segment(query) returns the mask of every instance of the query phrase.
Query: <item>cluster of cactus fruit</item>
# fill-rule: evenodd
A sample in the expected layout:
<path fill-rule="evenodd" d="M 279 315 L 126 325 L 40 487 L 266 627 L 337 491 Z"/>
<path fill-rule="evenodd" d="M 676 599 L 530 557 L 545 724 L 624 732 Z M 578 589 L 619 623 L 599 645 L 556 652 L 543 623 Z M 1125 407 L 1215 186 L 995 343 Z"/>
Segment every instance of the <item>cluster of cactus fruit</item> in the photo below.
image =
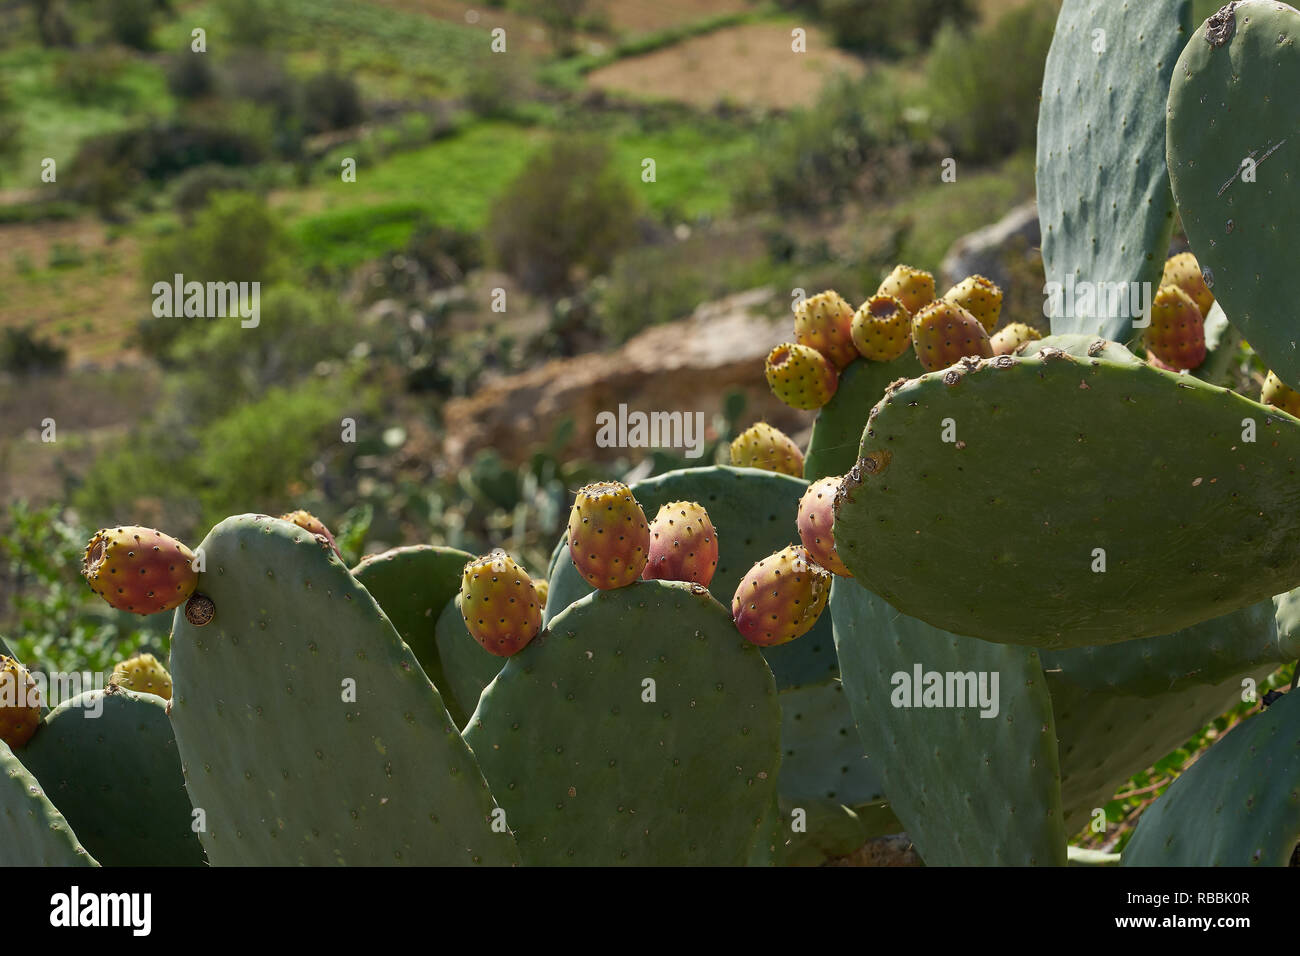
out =
<path fill-rule="evenodd" d="M 872 837 L 905 831 L 926 864 L 1066 864 L 1070 841 L 1124 781 L 1170 751 L 1280 666 L 1300 658 L 1300 518 L 1293 489 L 1300 434 L 1300 361 L 1291 352 L 1278 216 L 1296 211 L 1285 161 L 1268 160 L 1284 136 L 1243 126 L 1268 115 L 1296 125 L 1295 98 L 1282 95 L 1299 72 L 1300 13 L 1271 0 L 1233 2 L 1193 32 L 1187 0 L 1064 0 L 1044 79 L 1037 174 L 1047 277 L 1155 285 L 1144 335 L 1132 315 L 1053 316 L 1050 336 L 1002 316 L 1002 289 L 973 275 L 938 297 L 932 275 L 901 264 L 857 310 L 831 290 L 798 305 L 793 339 L 768 355 L 765 378 L 782 401 L 818 413 L 806 448 L 761 421 L 732 442 L 730 463 L 581 488 L 545 574 L 535 579 L 509 555 L 412 545 L 369 556 L 349 571 L 325 525 L 307 513 L 232 516 L 193 550 L 150 528 L 105 528 L 87 545 L 84 572 L 91 589 L 119 610 L 173 614 L 170 662 L 144 655 L 118 665 L 107 686 L 45 710 L 36 679 L 7 651 L 0 666 L 0 864 L 814 864 L 852 852 Z M 1300 695 L 1285 694 L 1232 730 L 1143 814 L 1122 864 L 1287 864 L 1300 842 Z M 1259 403 L 1211 381 L 1237 347 L 1236 328 L 1272 368 Z M 1168 258 L 1175 204 L 1194 250 Z M 1082 54 L 1096 29 L 1111 37 L 1106 54 Z M 1113 172 L 1081 188 L 1080 167 Z M 1258 169 L 1234 182 L 1244 148 Z"/>

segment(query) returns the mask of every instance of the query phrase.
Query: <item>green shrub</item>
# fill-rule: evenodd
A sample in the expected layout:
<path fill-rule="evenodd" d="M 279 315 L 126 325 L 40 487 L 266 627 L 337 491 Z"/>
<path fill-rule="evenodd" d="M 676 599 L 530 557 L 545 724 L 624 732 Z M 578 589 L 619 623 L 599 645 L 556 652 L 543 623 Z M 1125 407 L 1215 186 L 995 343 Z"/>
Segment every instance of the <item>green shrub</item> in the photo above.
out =
<path fill-rule="evenodd" d="M 311 76 L 303 85 L 302 98 L 302 114 L 304 127 L 310 134 L 353 127 L 359 124 L 364 116 L 359 88 L 351 76 L 329 70 Z"/>
<path fill-rule="evenodd" d="M 179 99 L 185 100 L 201 98 L 211 93 L 215 85 L 215 76 L 209 60 L 209 54 L 205 52 L 192 52 L 188 50 L 168 58 L 165 69 L 167 85 L 170 92 Z"/>
<path fill-rule="evenodd" d="M 213 164 L 209 164 L 185 171 L 174 181 L 173 206 L 184 219 L 189 220 L 200 210 L 206 207 L 214 193 L 248 190 L 250 182 L 248 173 L 238 168 Z"/>
<path fill-rule="evenodd" d="M 222 0 L 221 9 L 225 36 L 233 46 L 254 49 L 265 49 L 273 44 L 279 31 L 279 21 L 272 2 L 268 0 Z"/>
<path fill-rule="evenodd" d="M 61 370 L 66 364 L 67 350 L 54 342 L 36 333 L 32 325 L 20 327 L 7 327 L 0 331 L 0 369 L 15 373 L 46 372 Z"/>
<path fill-rule="evenodd" d="M 633 240 L 639 205 L 628 174 L 618 172 L 613 166 L 608 148 L 599 142 L 564 135 L 534 156 L 492 205 L 487 235 L 497 261 L 529 291 L 553 295 L 568 289 L 578 268 L 592 275 L 603 272 L 617 252 Z"/>
<path fill-rule="evenodd" d="M 927 48 L 943 23 L 949 22 L 962 27 L 969 25 L 976 18 L 976 6 L 973 0 L 819 0 L 817 11 L 834 36 L 838 46 L 861 52 L 902 52 L 912 48 Z"/>
<path fill-rule="evenodd" d="M 1028 5 L 1009 11 L 995 23 L 970 34 L 946 25 L 937 37 L 927 65 L 926 88 L 937 126 L 959 156 L 982 163 L 1034 145 L 1040 90 L 1046 56 L 1053 36 L 1057 11 L 1051 0 L 1035 0 Z"/>
<path fill-rule="evenodd" d="M 128 47 L 140 50 L 148 50 L 152 48 L 152 31 L 156 0 L 101 0 L 100 6 L 109 37 L 116 42 Z"/>
<path fill-rule="evenodd" d="M 120 94 L 119 81 L 125 63 L 119 50 L 110 48 L 89 48 L 69 53 L 57 62 L 54 69 L 54 86 L 71 101 L 79 105 L 105 104 Z"/>
<path fill-rule="evenodd" d="M 854 197 L 902 186 L 912 166 L 928 155 L 929 138 L 910 128 L 905 103 L 890 79 L 874 72 L 860 80 L 841 76 L 828 83 L 814 107 L 797 111 L 767 129 L 756 151 L 754 164 L 738 186 L 737 200 L 743 208 L 758 209 L 774 206 L 779 209 L 806 212 Z"/>

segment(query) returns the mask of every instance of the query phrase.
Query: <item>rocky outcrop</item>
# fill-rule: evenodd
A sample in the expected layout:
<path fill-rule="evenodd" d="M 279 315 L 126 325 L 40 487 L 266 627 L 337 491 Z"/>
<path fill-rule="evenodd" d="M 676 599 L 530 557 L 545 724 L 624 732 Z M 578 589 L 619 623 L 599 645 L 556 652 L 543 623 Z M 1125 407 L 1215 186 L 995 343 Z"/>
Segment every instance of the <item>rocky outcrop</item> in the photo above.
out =
<path fill-rule="evenodd" d="M 566 453 L 593 460 L 642 456 L 644 450 L 596 446 L 597 414 L 607 411 L 617 414 L 620 403 L 641 412 L 702 412 L 710 432 L 728 393 L 741 392 L 747 401 L 743 425 L 762 419 L 793 435 L 808 429 L 813 415 L 788 408 L 771 396 L 762 373 L 765 356 L 772 347 L 791 338 L 791 317 L 764 315 L 775 294 L 769 289 L 750 290 L 700 307 L 691 318 L 653 327 L 612 351 L 550 361 L 543 366 L 484 385 L 473 396 L 449 401 L 444 410 L 444 465 L 454 468 L 463 465 L 480 449 L 491 447 L 509 461 L 523 461 L 537 444 L 546 440 L 564 417 L 571 417 L 576 428 Z"/>
<path fill-rule="evenodd" d="M 1010 284 L 1007 258 L 1009 254 L 1034 255 L 1041 245 L 1041 235 L 1036 203 L 1031 201 L 1013 209 L 999 221 L 960 238 L 949 250 L 940 267 L 940 290 L 945 289 L 971 275 L 983 275 L 1005 288 Z"/>

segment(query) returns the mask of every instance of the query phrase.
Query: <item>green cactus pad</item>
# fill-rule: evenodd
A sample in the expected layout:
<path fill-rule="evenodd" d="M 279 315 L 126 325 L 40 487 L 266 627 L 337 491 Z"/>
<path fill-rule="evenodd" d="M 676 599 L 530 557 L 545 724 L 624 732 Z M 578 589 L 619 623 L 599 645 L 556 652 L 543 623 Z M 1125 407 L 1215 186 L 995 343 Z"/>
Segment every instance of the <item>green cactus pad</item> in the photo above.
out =
<path fill-rule="evenodd" d="M 501 670 L 507 659 L 492 654 L 476 641 L 465 624 L 459 605 L 459 597 L 455 597 L 445 606 L 437 623 L 437 637 L 439 656 L 443 664 L 446 682 L 443 692 L 444 700 L 449 698 L 455 701 L 457 710 L 465 712 L 466 717 L 457 719 L 457 723 L 463 730 L 477 705 L 482 691 Z"/>
<path fill-rule="evenodd" d="M 1205 317 L 1204 330 L 1207 352 L 1206 360 L 1192 372 L 1195 376 L 1213 384 L 1230 386 L 1232 382 L 1231 368 L 1238 355 L 1241 338 L 1240 333 L 1229 321 L 1220 304 L 1216 301 Z"/>
<path fill-rule="evenodd" d="M 865 750 L 882 778 L 893 809 L 927 865 L 1064 865 L 1067 839 L 1062 820 L 1058 756 L 1051 703 L 1036 651 L 957 637 L 900 614 L 854 581 L 836 579 L 830 602 L 843 681 Z M 893 698 L 904 689 L 893 675 L 912 675 L 918 663 L 924 672 L 998 674 L 998 715 L 984 719 L 971 707 L 895 707 Z"/>
<path fill-rule="evenodd" d="M 1038 123 L 1036 180 L 1044 265 L 1048 282 L 1128 283 L 1149 283 L 1153 292 L 1160 279 L 1174 219 L 1166 161 L 1164 107 L 1175 62 L 1191 28 L 1190 0 L 1064 0 L 1045 66 Z M 1060 308 L 1051 320 L 1053 332 L 1082 332 L 1124 342 L 1131 334 L 1133 316 L 1098 317 L 1066 316 Z"/>
<path fill-rule="evenodd" d="M 174 622 L 171 662 L 174 690 L 171 715 L 192 804 L 206 813 L 207 831 L 200 836 L 212 865 L 432 865 L 509 864 L 518 860 L 509 833 L 492 829 L 494 803 L 474 758 L 458 735 L 437 692 L 370 594 L 314 536 L 290 524 L 254 514 L 221 521 L 202 543 L 208 564 L 197 589 L 215 602 L 215 618 L 204 627 L 192 626 L 179 611 Z"/>
<path fill-rule="evenodd" d="M 1300 13 L 1289 5 L 1263 0 L 1247 0 L 1224 8 L 1196 29 L 1177 62 L 1167 104 L 1168 159 L 1174 195 L 1193 253 L 1212 279 L 1212 291 L 1226 313 L 1265 362 L 1287 385 L 1300 388 L 1300 336 L 1291 302 L 1296 245 L 1300 240 L 1300 200 L 1295 175 L 1300 162 L 1300 97 Z M 1250 157 L 1254 182 L 1248 181 L 1241 164 Z"/>
<path fill-rule="evenodd" d="M 397 548 L 365 559 L 351 572 L 378 603 L 398 633 L 413 652 L 427 675 L 442 694 L 443 700 L 457 726 L 463 726 L 477 699 L 463 710 L 453 694 L 447 692 L 448 679 L 438 651 L 437 627 L 442 611 L 459 591 L 463 567 L 474 556 L 458 549 L 424 545 Z"/>
<path fill-rule="evenodd" d="M 675 500 L 694 500 L 705 507 L 718 534 L 719 563 L 709 590 L 724 607 L 728 608 L 740 580 L 758 560 L 799 540 L 796 522 L 799 502 L 809 483 L 793 477 L 756 469 L 719 466 L 675 471 L 631 485 L 632 492 L 651 519 L 662 505 Z M 823 682 L 836 674 L 836 661 L 828 616 L 824 615 L 810 632 L 792 643 L 763 649 L 780 688 Z M 544 625 L 575 601 L 593 591 L 573 567 L 565 540 L 561 540 L 554 555 Z"/>
<path fill-rule="evenodd" d="M 162 698 L 114 687 L 107 691 L 93 690 L 63 702 L 48 715 L 37 733 L 20 756 L 75 828 L 85 847 L 105 866 L 201 866 L 206 860 L 193 821 L 173 731 Z"/>
<path fill-rule="evenodd" d="M 838 553 L 857 579 L 902 611 L 946 630 L 996 641 L 1057 648 L 1107 643 L 1163 634 L 1245 607 L 1300 582 L 1300 494 L 1292 477 L 1300 454 L 1300 423 L 1225 389 L 1149 367 L 1078 357 L 1049 349 L 1032 356 L 1003 356 L 926 375 L 893 390 L 876 409 L 864 435 L 856 480 L 846 479 L 834 525 Z M 1244 421 L 1254 422 L 1255 442 L 1243 441 Z M 1101 552 L 1106 571 L 1094 571 Z"/>
<path fill-rule="evenodd" d="M 13 753 L 7 744 L 0 740 L 0 867 L 56 866 L 97 866 L 97 862 L 81 845 L 65 818 L 46 796 L 38 782 Z"/>
<path fill-rule="evenodd" d="M 1123 866 L 1288 866 L 1300 840 L 1300 693 L 1291 692 L 1230 730 L 1177 779 L 1161 797 L 1141 815 L 1136 830 L 1122 855 Z"/>
<path fill-rule="evenodd" d="M 910 378 L 922 374 L 923 370 L 913 350 L 909 348 L 900 359 L 886 363 L 857 359 L 841 372 L 838 389 L 830 401 L 820 409 L 815 421 L 804 464 L 804 477 L 811 482 L 823 477 L 843 475 L 854 465 L 862 432 L 868 414 L 890 383 L 900 378 Z"/>
<path fill-rule="evenodd" d="M 885 799 L 883 786 L 877 773 L 867 760 L 858 737 L 848 699 L 839 680 L 821 684 L 783 690 L 779 696 L 782 712 L 782 764 L 780 790 L 782 797 L 791 799 L 814 798 L 835 800 L 850 807 L 881 802 Z"/>
<path fill-rule="evenodd" d="M 771 866 L 780 865 L 784 850 L 785 837 L 784 824 L 776 791 L 771 795 L 747 862 L 746 866 Z"/>
<path fill-rule="evenodd" d="M 676 582 L 643 581 L 615 590 L 597 592 L 569 606 L 527 647 L 512 658 L 482 696 L 465 734 L 508 817 L 525 863 L 557 865 L 743 865 L 750 859 L 777 785 L 781 717 L 772 675 L 758 650 L 738 637 L 727 611 L 704 590 Z M 643 679 L 654 678 L 657 700 L 643 702 Z"/>

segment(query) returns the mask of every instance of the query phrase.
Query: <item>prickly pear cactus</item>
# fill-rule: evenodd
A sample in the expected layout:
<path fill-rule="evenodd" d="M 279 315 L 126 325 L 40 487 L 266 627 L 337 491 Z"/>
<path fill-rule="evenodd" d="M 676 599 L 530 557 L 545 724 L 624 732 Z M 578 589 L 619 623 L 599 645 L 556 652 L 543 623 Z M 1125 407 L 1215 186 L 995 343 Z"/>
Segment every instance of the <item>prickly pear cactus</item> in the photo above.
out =
<path fill-rule="evenodd" d="M 1293 309 L 1287 306 L 1294 274 L 1294 249 L 1300 238 L 1300 208 L 1295 183 L 1300 135 L 1300 99 L 1293 94 L 1300 85 L 1300 11 L 1274 0 L 1241 0 L 1228 4 L 1194 31 L 1177 62 L 1167 104 L 1168 159 L 1174 194 L 1191 247 L 1227 315 L 1269 367 L 1288 385 L 1300 388 L 1300 338 Z"/>
<path fill-rule="evenodd" d="M 697 501 L 706 509 L 717 532 L 719 551 L 718 567 L 708 589 L 721 604 L 729 607 L 738 583 L 759 559 L 799 540 L 796 519 L 799 501 L 808 485 L 797 478 L 754 469 L 720 466 L 675 471 L 634 484 L 631 490 L 646 512 L 654 513 L 665 503 L 681 500 Z M 823 681 L 836 670 L 829 620 L 824 614 L 810 632 L 790 644 L 763 650 L 781 688 Z M 574 569 L 565 542 L 561 541 L 552 559 L 549 591 L 543 624 L 593 589 Z"/>
<path fill-rule="evenodd" d="M 1190 0 L 1064 0 L 1045 67 L 1038 123 L 1036 180 L 1044 265 L 1048 282 L 1112 283 L 1159 283 L 1175 217 L 1166 161 L 1163 112 L 1175 61 L 1191 30 Z M 1052 331 L 1098 334 L 1107 339 L 1126 342 L 1133 326 L 1132 310 L 1122 315 L 1068 315 L 1063 304 L 1051 318 Z"/>
<path fill-rule="evenodd" d="M 454 701 L 455 709 L 448 702 L 448 709 L 454 713 L 463 713 L 464 717 L 456 717 L 457 725 L 463 730 L 477 705 L 482 691 L 500 671 L 505 663 L 505 659 L 495 656 L 483 648 L 469 632 L 459 606 L 459 597 L 454 597 L 445 607 L 437 622 L 437 644 L 445 680 L 445 689 L 441 689 L 444 701 Z"/>
<path fill-rule="evenodd" d="M 364 559 L 352 570 L 353 576 L 375 599 L 442 695 L 444 702 L 458 726 L 462 726 L 473 706 L 461 712 L 456 698 L 445 691 L 447 680 L 437 646 L 437 627 L 442 611 L 458 592 L 463 568 L 473 556 L 459 549 L 422 545 L 396 548 Z"/>
<path fill-rule="evenodd" d="M 1061 755 L 1063 800 L 1068 831 L 1074 832 L 1085 824 L 1094 809 L 1105 804 L 1125 780 L 1179 746 L 1212 719 L 1243 699 L 1243 681 L 1250 678 L 1256 685 L 1286 659 L 1279 644 L 1272 599 L 1168 635 L 1105 646 L 1042 652 L 1043 666 L 1052 698 Z"/>
<path fill-rule="evenodd" d="M 1229 391 L 1145 365 L 1076 356 L 1047 347 L 1034 355 L 999 357 L 924 376 L 893 390 L 872 413 L 860 450 L 860 463 L 842 487 L 834 528 L 838 554 L 857 579 L 898 608 L 945 630 L 1000 641 L 1059 648 L 1121 641 L 1162 634 L 1231 612 L 1300 583 L 1300 495 L 1289 475 L 1300 452 L 1300 423 Z"/>
<path fill-rule="evenodd" d="M 348 572 L 328 546 L 296 526 L 260 515 L 242 515 L 221 521 L 203 541 L 207 564 L 198 588 L 216 604 L 213 622 L 198 628 L 176 614 L 171 659 L 174 692 L 171 714 L 191 802 L 207 816 L 203 842 L 212 865 L 448 865 L 509 864 L 518 860 L 509 831 L 491 824 L 495 804 L 475 760 L 453 726 L 438 693 L 370 594 Z"/>
<path fill-rule="evenodd" d="M 45 719 L 40 730 L 22 753 L 23 763 L 40 779 L 49 797 L 57 802 L 87 848 L 101 864 L 109 866 L 203 866 L 205 855 L 193 825 L 191 804 L 186 793 L 178 751 L 164 701 L 156 695 L 112 687 L 107 691 L 92 690 L 59 704 Z"/>
<path fill-rule="evenodd" d="M 1175 780 L 1166 792 L 1140 817 L 1136 831 L 1122 854 L 1122 866 L 1288 866 L 1300 840 L 1300 695 L 1292 691 L 1233 728 Z"/>
<path fill-rule="evenodd" d="M 780 710 L 773 678 L 759 650 L 740 639 L 725 608 L 701 587 L 677 582 L 643 581 L 623 588 L 592 593 L 552 619 L 545 632 L 510 660 L 483 695 L 465 733 L 513 828 L 524 863 L 537 865 L 744 865 L 759 836 L 780 771 Z"/>
<path fill-rule="evenodd" d="M 97 862 L 81 845 L 65 818 L 46 796 L 38 782 L 4 742 L 0 740 L 0 867 L 56 866 L 97 866 Z"/>
<path fill-rule="evenodd" d="M 1052 704 L 1036 651 L 1020 647 L 998 645 L 949 634 L 901 614 L 853 580 L 836 579 L 830 603 L 843 682 L 865 751 L 881 776 L 893 810 L 928 865 L 1065 865 L 1066 839 L 1061 805 L 1060 776 Z M 996 714 L 966 698 L 956 699 L 957 680 L 952 678 L 953 697 L 934 697 L 924 689 L 930 673 L 938 674 L 944 694 L 952 675 L 972 675 L 975 695 L 982 674 L 988 699 L 996 702 Z"/>
<path fill-rule="evenodd" d="M 901 357 L 891 362 L 856 361 L 843 370 L 836 395 L 818 411 L 804 464 L 804 477 L 810 481 L 825 477 L 843 475 L 853 466 L 868 412 L 883 395 L 887 386 L 898 379 L 915 377 L 924 371 L 910 346 Z"/>

